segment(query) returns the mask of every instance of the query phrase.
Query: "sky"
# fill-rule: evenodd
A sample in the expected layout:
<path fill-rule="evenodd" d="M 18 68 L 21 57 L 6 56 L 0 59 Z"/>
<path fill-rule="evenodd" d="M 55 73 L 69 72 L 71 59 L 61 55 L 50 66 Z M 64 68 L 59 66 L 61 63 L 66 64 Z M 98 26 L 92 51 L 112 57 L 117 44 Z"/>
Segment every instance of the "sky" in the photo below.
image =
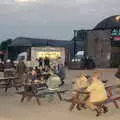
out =
<path fill-rule="evenodd" d="M 78 30 L 83 29 L 90 29 L 94 28 L 97 24 L 105 18 L 114 15 L 119 15 L 120 13 L 120 9 L 119 4 L 120 6 L 120 0 L 0 0 L 0 41 L 6 40 L 6 39 L 10 38 L 14 39 L 16 37 L 25 37 L 42 38 L 46 38 L 62 40 L 71 40 L 73 36 L 73 30 L 76 29 Z"/>

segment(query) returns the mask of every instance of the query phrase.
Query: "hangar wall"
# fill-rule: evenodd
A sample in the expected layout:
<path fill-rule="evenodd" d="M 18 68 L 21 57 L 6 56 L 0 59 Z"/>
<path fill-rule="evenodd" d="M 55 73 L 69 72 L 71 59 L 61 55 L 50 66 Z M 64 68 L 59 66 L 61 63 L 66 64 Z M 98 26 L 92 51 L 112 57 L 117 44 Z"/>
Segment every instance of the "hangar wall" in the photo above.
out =
<path fill-rule="evenodd" d="M 87 51 L 89 56 L 92 56 L 96 64 L 96 66 L 101 67 L 110 67 L 111 47 L 111 42 L 110 38 L 111 32 L 110 30 L 90 30 L 92 31 L 88 31 L 87 40 Z"/>

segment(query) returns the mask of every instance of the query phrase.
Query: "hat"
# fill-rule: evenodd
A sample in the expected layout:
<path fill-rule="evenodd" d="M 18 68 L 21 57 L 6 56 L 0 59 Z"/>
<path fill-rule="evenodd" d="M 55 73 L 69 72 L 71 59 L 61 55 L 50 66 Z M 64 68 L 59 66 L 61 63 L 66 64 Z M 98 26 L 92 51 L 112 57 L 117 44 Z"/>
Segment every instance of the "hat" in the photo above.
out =
<path fill-rule="evenodd" d="M 9 59 L 5 62 L 11 62 L 11 60 Z"/>

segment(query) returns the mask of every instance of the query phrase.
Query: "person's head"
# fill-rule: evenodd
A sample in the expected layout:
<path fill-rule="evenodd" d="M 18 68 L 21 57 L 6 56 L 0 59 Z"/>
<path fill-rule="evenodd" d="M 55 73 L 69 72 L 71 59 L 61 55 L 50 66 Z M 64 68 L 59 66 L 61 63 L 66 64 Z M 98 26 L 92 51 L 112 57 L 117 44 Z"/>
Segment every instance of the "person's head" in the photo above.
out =
<path fill-rule="evenodd" d="M 86 74 L 84 73 L 80 73 L 80 74 L 79 78 L 82 79 L 87 79 Z"/>
<path fill-rule="evenodd" d="M 76 80 L 87 80 L 87 78 L 85 74 L 84 73 L 80 73 L 80 75 L 78 76 L 76 76 Z"/>
<path fill-rule="evenodd" d="M 92 75 L 92 80 L 96 80 L 100 79 L 100 73 L 98 72 L 94 72 Z"/>
<path fill-rule="evenodd" d="M 35 76 L 38 74 L 36 72 L 34 68 L 31 72 L 32 75 Z"/>
<path fill-rule="evenodd" d="M 45 56 L 45 60 L 46 59 L 49 57 Z"/>

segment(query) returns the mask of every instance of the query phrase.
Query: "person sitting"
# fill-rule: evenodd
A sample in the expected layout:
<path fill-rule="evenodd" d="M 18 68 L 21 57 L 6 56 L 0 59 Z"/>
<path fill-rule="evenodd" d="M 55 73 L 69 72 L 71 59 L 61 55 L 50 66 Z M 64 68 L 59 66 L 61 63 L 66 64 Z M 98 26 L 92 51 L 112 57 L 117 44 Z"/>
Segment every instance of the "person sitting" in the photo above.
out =
<path fill-rule="evenodd" d="M 36 80 L 37 76 L 37 73 L 34 68 L 31 72 L 32 76 L 32 79 L 33 81 Z"/>
<path fill-rule="evenodd" d="M 51 67 L 51 70 L 56 74 L 58 74 L 58 71 L 56 66 L 55 65 Z"/>
<path fill-rule="evenodd" d="M 59 86 L 61 83 L 60 77 L 55 74 L 51 72 L 49 77 L 47 81 L 47 85 L 49 90 L 56 90 L 60 87 Z"/>
<path fill-rule="evenodd" d="M 64 83 L 65 75 L 65 69 L 62 63 L 61 65 L 60 63 L 59 68 L 57 75 L 60 77 L 61 81 L 61 85 L 60 85 L 61 87 Z"/>
<path fill-rule="evenodd" d="M 49 73 L 50 67 L 49 66 L 45 66 L 43 70 L 43 71 L 47 73 L 48 71 Z"/>
<path fill-rule="evenodd" d="M 36 75 L 37 73 L 37 78 L 41 79 L 39 78 L 41 78 L 41 73 L 40 69 L 37 68 L 39 67 L 35 67 Z"/>
<path fill-rule="evenodd" d="M 25 83 L 31 83 L 32 79 L 32 72 L 33 68 L 29 68 L 28 71 L 25 76 Z"/>
<path fill-rule="evenodd" d="M 85 74 L 81 73 L 83 74 L 79 74 L 81 75 L 77 77 L 75 81 L 75 83 L 73 87 L 73 89 L 77 91 L 77 90 L 81 90 L 85 89 L 89 86 L 89 82 Z"/>
<path fill-rule="evenodd" d="M 35 86 L 41 89 L 46 89 L 47 87 L 47 85 L 42 77 L 40 79 L 39 75 L 37 75 L 35 80 L 33 82 L 34 85 L 37 85 Z"/>
<path fill-rule="evenodd" d="M 94 72 L 91 79 L 93 81 L 91 83 L 86 90 L 86 91 L 89 95 L 89 97 L 87 101 L 85 102 L 88 107 L 92 110 L 96 111 L 97 113 L 96 117 L 97 116 L 99 116 L 101 114 L 101 110 L 98 106 L 104 103 L 107 99 L 107 95 L 104 84 L 102 82 L 100 79 L 100 74 L 96 72 Z M 106 108 L 103 104 L 102 108 L 104 109 L 104 112 L 107 112 L 107 106 Z"/>
<path fill-rule="evenodd" d="M 81 73 L 83 74 L 79 74 L 81 75 L 77 77 L 74 84 L 73 89 L 72 95 L 72 99 L 70 99 L 70 102 L 74 102 L 75 99 L 78 99 L 82 101 L 86 101 L 84 100 L 88 97 L 87 96 L 86 94 L 80 94 L 76 91 L 84 91 L 89 85 L 90 84 L 85 74 Z M 84 108 L 86 107 L 82 104 L 77 104 L 76 107 L 78 110 L 81 110 L 81 107 Z M 74 108 L 75 104 L 72 104 L 70 108 L 70 111 Z"/>
<path fill-rule="evenodd" d="M 52 72 L 51 71 L 50 76 L 47 81 L 46 83 L 48 88 L 48 92 L 49 91 L 53 92 L 59 89 L 59 85 L 61 84 L 61 80 L 60 79 L 57 75 Z M 54 94 L 49 94 L 47 95 L 46 96 L 46 100 L 49 101 L 53 100 L 54 96 Z"/>

